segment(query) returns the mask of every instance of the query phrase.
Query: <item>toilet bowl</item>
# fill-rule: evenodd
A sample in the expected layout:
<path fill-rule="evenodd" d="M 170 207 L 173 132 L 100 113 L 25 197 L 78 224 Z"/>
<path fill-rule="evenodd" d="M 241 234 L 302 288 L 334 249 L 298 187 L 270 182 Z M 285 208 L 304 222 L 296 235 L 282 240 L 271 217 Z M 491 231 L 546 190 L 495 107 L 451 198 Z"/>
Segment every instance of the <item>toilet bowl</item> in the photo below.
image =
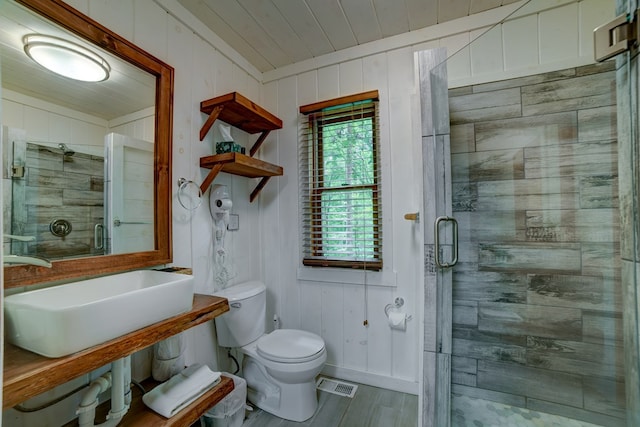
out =
<path fill-rule="evenodd" d="M 230 311 L 215 319 L 218 344 L 223 347 L 237 348 L 243 353 L 242 375 L 247 382 L 247 393 L 249 401 L 264 410 L 278 417 L 297 422 L 304 421 L 312 416 L 317 408 L 317 395 L 314 378 L 321 372 L 327 357 L 324 340 L 319 336 L 306 331 L 290 329 L 277 329 L 270 333 L 265 333 L 266 307 L 266 287 L 261 282 L 253 281 L 230 287 L 215 294 L 229 299 Z"/>

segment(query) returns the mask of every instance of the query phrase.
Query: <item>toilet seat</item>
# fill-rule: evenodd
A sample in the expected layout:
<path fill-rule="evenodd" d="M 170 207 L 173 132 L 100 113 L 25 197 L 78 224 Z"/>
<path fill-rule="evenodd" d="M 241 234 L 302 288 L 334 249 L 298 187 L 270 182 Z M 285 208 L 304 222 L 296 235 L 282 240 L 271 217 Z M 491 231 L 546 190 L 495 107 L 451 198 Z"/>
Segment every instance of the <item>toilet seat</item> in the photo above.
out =
<path fill-rule="evenodd" d="M 257 353 L 264 358 L 275 362 L 286 363 L 301 363 L 313 360 L 321 356 L 325 346 L 323 339 L 315 334 L 306 331 L 289 329 L 278 329 L 270 333 L 259 338 L 256 344 Z"/>

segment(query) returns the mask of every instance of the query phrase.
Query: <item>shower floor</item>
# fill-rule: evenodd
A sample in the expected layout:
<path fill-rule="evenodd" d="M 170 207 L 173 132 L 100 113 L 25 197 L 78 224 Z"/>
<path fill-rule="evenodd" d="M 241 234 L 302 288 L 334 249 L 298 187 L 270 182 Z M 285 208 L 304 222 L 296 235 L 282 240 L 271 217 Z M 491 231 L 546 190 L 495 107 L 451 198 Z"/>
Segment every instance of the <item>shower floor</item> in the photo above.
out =
<path fill-rule="evenodd" d="M 500 426 L 511 427 L 601 427 L 601 426 L 560 416 L 535 411 L 511 406 L 495 402 L 458 395 L 452 395 L 451 405 L 452 409 L 451 420 L 452 427 L 496 427 Z"/>

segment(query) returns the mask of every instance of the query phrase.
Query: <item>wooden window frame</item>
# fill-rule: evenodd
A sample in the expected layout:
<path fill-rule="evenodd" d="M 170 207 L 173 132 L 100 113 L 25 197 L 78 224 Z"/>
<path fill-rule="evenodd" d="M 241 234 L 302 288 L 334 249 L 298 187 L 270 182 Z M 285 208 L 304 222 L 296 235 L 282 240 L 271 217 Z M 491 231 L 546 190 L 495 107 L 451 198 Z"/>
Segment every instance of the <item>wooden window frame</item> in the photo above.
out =
<path fill-rule="evenodd" d="M 312 176 L 309 188 L 306 189 L 311 207 L 308 217 L 311 222 L 309 229 L 303 228 L 303 233 L 309 234 L 310 242 L 305 245 L 302 264 L 309 267 L 331 267 L 381 271 L 383 266 L 382 253 L 382 224 L 381 217 L 382 207 L 379 195 L 380 185 L 380 167 L 379 160 L 380 152 L 378 128 L 379 121 L 377 101 L 379 100 L 378 91 L 370 91 L 363 93 L 342 97 L 307 105 L 300 107 L 300 112 L 306 116 L 307 136 L 312 135 L 313 142 L 306 142 L 306 146 L 313 149 L 312 160 L 308 171 Z M 321 199 L 323 194 L 360 190 L 371 190 L 373 238 L 372 242 L 374 249 L 377 254 L 375 260 L 356 260 L 323 258 L 324 253 L 323 249 L 324 241 L 321 237 L 318 244 L 312 237 L 322 230 L 322 204 L 312 202 Z M 324 164 L 324 156 L 322 130 L 325 126 L 360 119 L 371 119 L 372 125 L 372 142 L 373 168 L 374 182 L 370 184 L 349 185 L 338 187 L 325 187 L 322 181 Z M 369 101 L 374 103 L 372 109 L 364 114 L 341 114 L 337 117 L 331 117 L 330 111 L 325 119 L 317 116 L 327 108 L 344 106 Z"/>

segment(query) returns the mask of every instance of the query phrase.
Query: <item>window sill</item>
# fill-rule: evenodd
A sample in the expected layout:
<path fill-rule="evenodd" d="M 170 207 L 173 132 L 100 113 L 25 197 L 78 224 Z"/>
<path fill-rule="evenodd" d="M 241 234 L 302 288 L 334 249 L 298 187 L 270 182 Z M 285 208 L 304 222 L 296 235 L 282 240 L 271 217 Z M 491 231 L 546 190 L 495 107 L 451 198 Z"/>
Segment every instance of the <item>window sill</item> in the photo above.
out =
<path fill-rule="evenodd" d="M 343 268 L 319 267 L 306 267 L 302 266 L 297 269 L 297 279 L 301 281 L 326 282 L 330 283 L 349 284 L 364 285 L 366 280 L 366 286 L 397 287 L 397 273 L 389 268 L 385 268 L 381 271 L 352 270 Z"/>

